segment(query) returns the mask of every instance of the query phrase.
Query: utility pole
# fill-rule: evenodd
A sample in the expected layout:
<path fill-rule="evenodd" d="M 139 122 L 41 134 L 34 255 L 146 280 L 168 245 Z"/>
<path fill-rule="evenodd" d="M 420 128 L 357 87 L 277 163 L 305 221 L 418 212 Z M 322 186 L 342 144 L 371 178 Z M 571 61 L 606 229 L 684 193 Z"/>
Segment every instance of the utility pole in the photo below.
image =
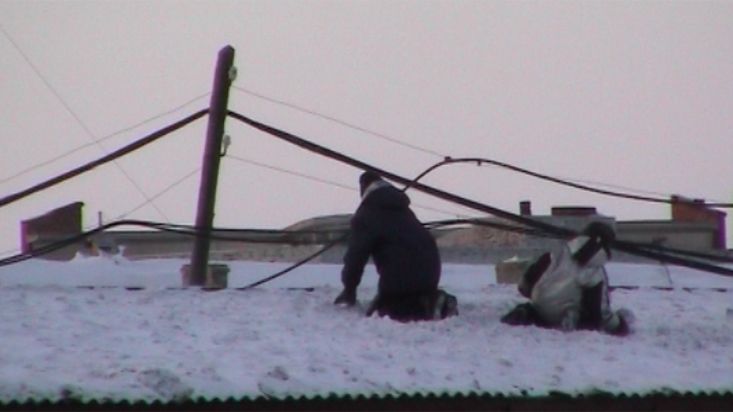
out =
<path fill-rule="evenodd" d="M 188 285 L 193 286 L 201 286 L 205 284 L 210 246 L 210 237 L 214 218 L 216 194 L 220 161 L 222 153 L 221 149 L 224 132 L 224 126 L 227 114 L 227 107 L 230 87 L 236 75 L 236 70 L 233 65 L 235 50 L 230 46 L 226 46 L 219 51 L 213 84 L 213 89 L 210 101 L 209 118 L 203 158 L 195 227 L 197 232 L 191 257 L 190 270 Z"/>

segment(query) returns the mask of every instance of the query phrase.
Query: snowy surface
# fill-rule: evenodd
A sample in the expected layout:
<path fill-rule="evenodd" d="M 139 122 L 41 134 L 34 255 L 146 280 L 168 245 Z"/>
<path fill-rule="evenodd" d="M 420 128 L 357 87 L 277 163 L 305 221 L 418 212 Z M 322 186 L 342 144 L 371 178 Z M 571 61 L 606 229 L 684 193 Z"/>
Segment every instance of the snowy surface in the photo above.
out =
<path fill-rule="evenodd" d="M 359 290 L 359 308 L 345 309 L 331 304 L 340 289 L 338 265 L 307 265 L 259 288 L 243 291 L 234 289 L 276 272 L 287 265 L 230 261 L 229 289 L 218 291 L 179 288 L 181 260 L 128 261 L 120 258 L 80 258 L 68 263 L 33 261 L 0 268 L 0 402 L 46 399 L 179 400 L 191 397 L 223 398 L 374 394 L 468 392 L 539 395 L 554 391 L 577 394 L 599 391 L 642 394 L 654 391 L 733 391 L 733 279 L 672 266 L 609 264 L 612 285 L 639 287 L 613 290 L 612 306 L 630 308 L 635 314 L 634 334 L 623 339 L 592 332 L 566 333 L 532 327 L 510 327 L 499 323 L 499 317 L 521 300 L 513 286 L 496 285 L 493 266 L 445 265 L 442 286 L 458 297 L 460 316 L 443 321 L 403 324 L 380 318 L 365 318 L 361 312 L 375 291 L 376 275 L 370 266 Z M 133 291 L 119 286 L 145 288 Z"/>

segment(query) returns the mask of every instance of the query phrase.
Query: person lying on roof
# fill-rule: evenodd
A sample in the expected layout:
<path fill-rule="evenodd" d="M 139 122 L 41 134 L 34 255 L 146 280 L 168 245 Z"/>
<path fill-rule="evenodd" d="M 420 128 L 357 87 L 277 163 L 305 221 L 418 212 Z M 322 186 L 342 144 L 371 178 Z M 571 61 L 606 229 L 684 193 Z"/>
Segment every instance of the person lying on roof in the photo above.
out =
<path fill-rule="evenodd" d="M 544 253 L 531 264 L 521 278 L 518 287 L 520 294 L 531 301 L 520 304 L 501 318 L 501 322 L 511 325 L 533 325 L 570 331 L 579 329 L 596 330 L 615 335 L 623 336 L 630 333 L 630 323 L 633 317 L 631 312 L 624 309 L 614 312 L 610 308 L 608 285 L 608 277 L 604 266 L 611 255 L 609 245 L 616 239 L 612 227 L 600 222 L 591 222 L 581 234 L 567 242 L 558 253 Z"/>
<path fill-rule="evenodd" d="M 335 304 L 355 305 L 356 301 L 356 292 L 361 280 L 365 266 L 371 256 L 379 275 L 377 294 L 367 311 L 367 317 L 376 312 L 380 316 L 386 316 L 399 321 L 409 321 L 441 319 L 458 314 L 456 298 L 438 288 L 441 272 L 441 262 L 435 239 L 416 217 L 409 207 L 410 201 L 407 195 L 384 180 L 375 173 L 367 171 L 360 176 L 360 191 L 362 200 L 351 220 L 351 231 L 341 276 L 344 289 L 335 300 Z"/>

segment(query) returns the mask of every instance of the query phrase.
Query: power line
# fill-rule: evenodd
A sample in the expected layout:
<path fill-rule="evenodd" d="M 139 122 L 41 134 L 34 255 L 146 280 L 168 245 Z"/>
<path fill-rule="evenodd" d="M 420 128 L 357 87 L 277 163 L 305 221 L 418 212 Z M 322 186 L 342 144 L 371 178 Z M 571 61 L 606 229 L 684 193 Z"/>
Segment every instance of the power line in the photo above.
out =
<path fill-rule="evenodd" d="M 183 176 L 166 187 L 151 197 L 151 200 L 154 200 L 162 196 L 185 181 L 190 178 L 202 169 L 199 167 Z M 150 203 L 148 202 L 143 202 L 131 210 L 118 216 L 116 220 L 124 219 L 131 214 L 144 207 Z"/>
<path fill-rule="evenodd" d="M 574 178 L 562 176 L 557 177 L 568 181 L 577 183 L 582 184 L 600 186 L 609 188 L 614 189 L 623 190 L 629 192 L 634 192 L 638 194 L 660 196 L 670 197 L 672 194 L 650 190 L 634 188 L 629 187 L 620 185 L 607 183 L 593 180 L 581 179 Z"/>
<path fill-rule="evenodd" d="M 534 229 L 525 233 L 545 234 L 552 237 L 562 238 L 577 235 L 574 231 L 517 215 L 422 184 L 418 181 L 426 172 L 411 180 L 375 167 L 273 127 L 260 123 L 234 112 L 229 112 L 230 116 L 266 133 L 270 134 L 302 148 L 361 169 L 374 171 L 393 181 L 399 182 L 445 200 L 497 216 Z M 658 246 L 654 247 L 617 240 L 613 242 L 612 247 L 618 250 L 644 257 L 729 276 L 733 276 L 733 270 L 723 267 L 662 252 Z M 117 225 L 133 223 L 120 221 L 111 223 L 51 245 L 44 246 L 32 252 L 1 260 L 0 265 L 12 264 L 54 251 L 77 242 L 93 234 Z M 143 139 L 147 143 L 194 120 L 196 116 L 189 116 L 189 118 Z M 154 222 L 143 224 L 161 230 L 167 229 L 180 231 L 182 229 Z M 136 148 L 126 147 L 116 152 L 115 156 L 119 157 L 143 145 L 139 142 Z M 209 231 L 202 233 L 194 228 L 191 236 L 210 236 Z M 89 169 L 89 164 L 74 171 L 75 175 Z M 107 157 L 94 163 L 99 164 L 115 159 Z M 311 257 L 299 262 L 293 268 L 308 261 Z M 267 281 L 286 272 L 282 272 L 263 281 Z M 525 230 L 521 228 L 510 228 L 514 230 Z M 678 251 L 669 250 L 674 254 Z M 441 226 L 437 222 L 434 226 Z M 64 176 L 64 180 L 70 177 Z M 462 224 L 468 222 L 456 222 Z"/>
<path fill-rule="evenodd" d="M 359 189 L 355 187 L 324 179 L 310 175 L 270 165 L 249 159 L 239 157 L 235 155 L 227 154 L 227 157 L 240 162 L 245 163 L 259 167 L 265 168 L 286 174 L 337 187 L 359 193 Z M 452 216 L 461 216 L 461 214 L 418 204 L 414 204 L 414 207 L 421 209 Z"/>
<path fill-rule="evenodd" d="M 61 95 L 46 78 L 22 49 L 1 25 L 0 30 L 5 36 L 37 76 L 52 93 L 66 110 L 75 120 L 92 140 L 99 146 L 103 153 L 107 154 L 106 150 L 100 142 L 98 142 L 95 135 L 81 118 L 70 106 Z M 149 200 L 147 195 L 138 184 L 120 164 L 114 161 L 116 166 L 126 178 L 145 199 Z M 153 206 L 164 219 L 168 220 L 165 214 L 154 204 Z"/>
<path fill-rule="evenodd" d="M 334 122 L 355 130 L 378 137 L 396 144 L 425 153 L 445 158 L 450 157 L 443 154 L 411 144 L 405 142 L 381 133 L 375 132 L 357 125 L 352 124 L 337 118 L 285 101 L 266 96 L 251 90 L 236 86 L 231 86 L 240 92 L 253 96 L 257 98 L 290 108 L 330 121 Z M 585 181 L 580 179 L 562 178 L 569 182 L 573 182 L 586 183 L 633 192 L 653 195 L 672 196 L 668 194 L 631 188 L 602 182 L 592 181 Z M 728 203 L 717 201 L 709 205 L 716 207 L 730 207 Z"/>
<path fill-rule="evenodd" d="M 260 162 L 230 154 L 227 154 L 225 157 L 244 163 L 271 170 L 317 182 L 336 187 L 352 191 L 358 191 L 358 189 L 352 186 L 345 185 L 334 181 L 324 179 L 310 175 L 270 165 Z"/>
<path fill-rule="evenodd" d="M 103 141 L 113 137 L 129 131 L 139 127 L 143 125 L 159 119 L 165 116 L 172 114 L 193 103 L 212 94 L 210 91 L 208 92 L 202 93 L 174 107 L 149 117 L 145 119 L 127 127 L 120 129 L 98 140 Z"/>
<path fill-rule="evenodd" d="M 420 176 L 412 180 L 379 168 L 320 145 L 295 135 L 254 120 L 229 110 L 229 116 L 258 130 L 306 150 L 359 169 L 374 172 L 390 180 L 407 185 L 430 195 L 514 222 L 530 227 L 554 236 L 565 238 L 577 236 L 577 232 L 568 228 L 558 226 L 542 221 L 518 215 L 451 193 L 418 182 Z M 728 276 L 733 276 L 733 270 L 704 262 L 692 260 L 659 252 L 651 249 L 639 247 L 629 242 L 616 241 L 611 245 L 615 249 L 639 256 Z"/>
<path fill-rule="evenodd" d="M 38 169 L 53 163 L 74 153 L 78 152 L 91 146 L 95 146 L 95 142 L 91 142 L 86 144 L 79 146 L 66 152 L 62 154 L 39 163 L 33 165 L 19 171 L 7 177 L 0 180 L 0 184 L 6 183 L 14 179 Z"/>
<path fill-rule="evenodd" d="M 622 190 L 628 192 L 632 192 L 637 194 L 659 196 L 670 198 L 674 195 L 673 194 L 643 189 L 629 187 L 621 185 L 613 184 L 591 180 L 581 179 L 559 176 L 558 178 L 571 182 L 588 185 L 592 185 L 614 189 Z M 713 202 L 707 205 L 716 204 L 725 204 L 726 202 L 709 198 Z"/>
<path fill-rule="evenodd" d="M 657 198 L 607 190 L 597 188 L 572 182 L 532 171 L 503 162 L 485 158 L 447 158 L 442 161 L 436 163 L 425 170 L 405 186 L 404 191 L 417 183 L 424 176 L 440 167 L 451 164 L 462 163 L 475 163 L 479 166 L 487 164 L 504 168 L 544 180 L 586 191 L 604 195 L 634 200 L 656 203 L 674 204 L 678 201 L 666 198 Z M 723 208 L 732 208 L 733 204 L 729 203 L 708 203 L 707 206 Z"/>
<path fill-rule="evenodd" d="M 374 172 L 390 180 L 407 185 L 414 181 L 364 162 L 295 135 L 257 121 L 230 110 L 229 116 L 260 131 L 317 154 L 351 166 L 361 170 Z M 526 224 L 533 227 L 544 230 L 550 233 L 565 236 L 572 236 L 577 234 L 570 229 L 558 227 L 539 221 L 528 219 L 454 194 L 416 182 L 411 186 L 430 195 L 476 210 L 493 215 Z"/>
<path fill-rule="evenodd" d="M 232 88 L 238 91 L 255 97 L 264 100 L 302 112 L 323 119 L 339 124 L 346 127 L 390 142 L 414 150 L 442 158 L 446 156 L 431 149 L 424 148 L 389 136 L 382 133 L 376 132 L 331 116 L 323 114 L 311 109 L 305 108 L 296 104 L 269 97 L 253 91 L 237 86 L 232 86 Z"/>
<path fill-rule="evenodd" d="M 197 96 L 173 108 L 166 111 L 150 117 L 130 126 L 123 128 L 89 143 L 79 146 L 52 158 L 28 167 L 14 174 L 0 180 L 0 184 L 3 184 L 16 178 L 53 163 L 57 161 L 89 147 L 107 140 L 155 120 L 173 113 L 190 104 L 210 94 L 210 92 L 208 92 Z"/>
<path fill-rule="evenodd" d="M 324 253 L 330 249 L 348 238 L 348 234 L 347 234 L 327 244 L 314 253 L 304 258 L 292 265 L 276 273 L 237 289 L 242 290 L 250 289 L 273 280 L 305 264 Z"/>
<path fill-rule="evenodd" d="M 208 110 L 204 109 L 150 134 L 107 155 L 44 181 L 36 185 L 16 193 L 0 198 L 0 208 L 40 191 L 51 187 L 77 176 L 132 152 L 174 131 L 179 129 L 192 122 L 208 114 Z"/>
<path fill-rule="evenodd" d="M 46 78 L 22 49 L 1 25 L 0 29 L 8 40 L 36 75 L 56 98 L 66 110 L 76 121 L 89 136 L 95 136 L 91 131 L 60 94 Z"/>
<path fill-rule="evenodd" d="M 130 225 L 146 227 L 160 231 L 195 237 L 205 236 L 209 238 L 224 241 L 265 243 L 310 244 L 320 243 L 327 239 L 326 244 L 321 249 L 283 270 L 240 289 L 247 289 L 270 281 L 289 272 L 313 259 L 339 243 L 347 239 L 349 235 L 348 231 L 339 232 L 337 238 L 314 240 L 311 235 L 318 233 L 326 234 L 331 232 L 272 230 L 244 229 L 239 230 L 212 228 L 212 232 L 203 232 L 190 225 L 178 225 L 142 220 L 121 220 L 102 225 L 98 227 L 39 247 L 29 252 L 22 253 L 0 260 L 0 266 L 10 265 L 45 255 L 80 242 L 92 236 L 117 226 Z M 730 258 L 726 257 L 663 247 L 659 245 L 629 242 L 617 240 L 611 245 L 617 249 L 629 252 L 634 251 L 639 255 L 679 264 L 699 270 L 707 271 L 733 277 L 733 270 L 698 260 L 692 260 L 686 257 L 692 257 L 720 262 L 730 262 Z M 516 232 L 524 235 L 557 238 L 563 237 L 524 227 L 474 219 L 428 222 L 424 224 L 428 229 L 465 224 L 490 227 L 500 230 Z M 218 232 L 226 233 L 236 231 L 238 235 L 218 236 Z"/>

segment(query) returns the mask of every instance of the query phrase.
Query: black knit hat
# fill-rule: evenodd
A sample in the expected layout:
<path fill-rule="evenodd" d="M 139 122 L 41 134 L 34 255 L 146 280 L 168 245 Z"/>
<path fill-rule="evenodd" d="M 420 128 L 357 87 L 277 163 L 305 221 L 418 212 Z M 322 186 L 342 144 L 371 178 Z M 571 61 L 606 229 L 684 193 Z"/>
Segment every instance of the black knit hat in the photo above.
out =
<path fill-rule="evenodd" d="M 362 173 L 359 179 L 360 189 L 360 193 L 362 196 L 369 185 L 374 182 L 382 178 L 376 173 L 371 171 L 367 171 Z"/>

